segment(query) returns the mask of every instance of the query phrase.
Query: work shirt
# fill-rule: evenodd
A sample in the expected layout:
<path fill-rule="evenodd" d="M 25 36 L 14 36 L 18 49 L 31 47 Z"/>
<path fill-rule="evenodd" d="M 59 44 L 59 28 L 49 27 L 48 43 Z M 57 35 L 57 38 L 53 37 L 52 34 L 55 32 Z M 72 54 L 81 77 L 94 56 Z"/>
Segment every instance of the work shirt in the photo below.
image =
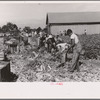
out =
<path fill-rule="evenodd" d="M 36 35 L 37 34 L 36 30 L 34 34 Z"/>
<path fill-rule="evenodd" d="M 75 47 L 74 45 L 73 50 L 77 52 L 78 53 L 80 53 L 82 49 L 82 47 L 79 41 L 79 39 L 77 35 L 73 33 L 70 38 L 75 40 Z"/>
<path fill-rule="evenodd" d="M 75 44 L 77 44 L 79 41 L 78 36 L 75 34 L 73 32 L 70 38 L 75 40 Z"/>
<path fill-rule="evenodd" d="M 39 32 L 40 37 L 42 37 L 42 32 Z"/>
<path fill-rule="evenodd" d="M 68 44 L 66 43 L 61 43 L 57 45 L 58 50 L 62 52 L 66 49 L 68 49 Z"/>
<path fill-rule="evenodd" d="M 52 35 L 48 35 L 50 36 L 46 37 L 46 41 L 51 38 L 52 38 Z"/>

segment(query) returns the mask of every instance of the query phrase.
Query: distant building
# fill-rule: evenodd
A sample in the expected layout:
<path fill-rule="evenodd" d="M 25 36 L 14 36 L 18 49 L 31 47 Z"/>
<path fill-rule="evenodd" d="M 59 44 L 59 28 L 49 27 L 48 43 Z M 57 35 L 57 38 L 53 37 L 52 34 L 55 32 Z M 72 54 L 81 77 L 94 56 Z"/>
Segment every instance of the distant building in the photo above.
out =
<path fill-rule="evenodd" d="M 100 12 L 67 12 L 63 13 L 48 13 L 46 19 L 46 23 L 48 30 L 48 32 L 53 34 L 57 34 L 60 32 L 58 31 L 63 31 L 69 29 L 69 28 L 73 30 L 75 33 L 80 34 L 84 34 L 84 30 L 88 31 L 87 35 L 88 34 L 99 34 L 100 32 Z"/>

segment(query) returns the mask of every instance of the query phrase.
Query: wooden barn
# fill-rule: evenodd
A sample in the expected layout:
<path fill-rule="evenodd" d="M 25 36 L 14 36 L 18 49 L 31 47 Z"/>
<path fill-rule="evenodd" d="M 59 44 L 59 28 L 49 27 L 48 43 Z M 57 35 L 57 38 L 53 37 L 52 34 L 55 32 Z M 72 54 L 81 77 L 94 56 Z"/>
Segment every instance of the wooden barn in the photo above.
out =
<path fill-rule="evenodd" d="M 83 33 L 90 34 L 100 34 L 100 12 L 65 12 L 63 13 L 48 13 L 46 19 L 46 23 L 48 30 L 48 32 L 56 35 L 62 33 L 63 33 L 64 30 L 71 29 L 77 34 L 85 34 Z"/>

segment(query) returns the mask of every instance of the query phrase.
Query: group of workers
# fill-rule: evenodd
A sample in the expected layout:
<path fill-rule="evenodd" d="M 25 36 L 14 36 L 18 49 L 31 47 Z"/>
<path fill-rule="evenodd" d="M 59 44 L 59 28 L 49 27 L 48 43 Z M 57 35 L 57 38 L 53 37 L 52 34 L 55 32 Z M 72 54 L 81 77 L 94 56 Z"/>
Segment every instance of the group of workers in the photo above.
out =
<path fill-rule="evenodd" d="M 55 36 L 51 34 L 45 34 L 45 32 L 41 31 L 41 34 L 39 34 L 39 40 L 38 49 L 40 49 L 42 47 L 46 47 L 48 52 L 50 52 L 51 54 L 52 50 L 53 50 L 59 53 L 60 53 L 61 57 L 60 55 L 61 59 L 61 65 L 63 66 L 65 64 L 67 56 L 67 54 L 71 49 L 73 52 L 73 54 L 71 68 L 69 70 L 70 72 L 74 72 L 75 70 L 80 71 L 79 68 L 79 60 L 80 54 L 82 50 L 82 47 L 79 40 L 78 36 L 70 29 L 66 30 L 65 29 L 64 34 L 65 36 L 69 36 L 71 41 L 71 42 L 70 44 L 64 43 L 64 41 L 60 37 L 59 35 Z"/>

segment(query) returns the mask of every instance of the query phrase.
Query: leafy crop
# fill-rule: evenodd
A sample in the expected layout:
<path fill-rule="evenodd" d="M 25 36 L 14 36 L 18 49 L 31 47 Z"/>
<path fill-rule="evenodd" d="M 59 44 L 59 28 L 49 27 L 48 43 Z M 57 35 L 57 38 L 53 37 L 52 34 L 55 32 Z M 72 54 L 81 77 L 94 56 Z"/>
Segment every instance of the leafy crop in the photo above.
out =
<path fill-rule="evenodd" d="M 90 35 L 79 35 L 79 38 L 83 48 L 85 50 L 85 54 L 84 57 L 86 58 L 93 59 L 91 58 L 96 59 L 98 58 L 99 55 L 100 57 L 100 34 L 94 34 Z"/>

